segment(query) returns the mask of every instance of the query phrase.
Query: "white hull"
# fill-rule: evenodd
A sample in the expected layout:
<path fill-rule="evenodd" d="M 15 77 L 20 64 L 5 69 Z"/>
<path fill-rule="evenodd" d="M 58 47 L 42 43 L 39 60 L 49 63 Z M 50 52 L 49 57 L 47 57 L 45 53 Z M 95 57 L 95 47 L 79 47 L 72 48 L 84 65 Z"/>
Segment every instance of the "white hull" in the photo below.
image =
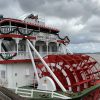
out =
<path fill-rule="evenodd" d="M 6 87 L 15 89 L 17 87 L 26 86 L 27 85 L 31 85 L 33 82 L 34 74 L 31 63 L 18 63 L 20 64 L 16 63 L 14 64 L 0 64 L 0 84 Z"/>

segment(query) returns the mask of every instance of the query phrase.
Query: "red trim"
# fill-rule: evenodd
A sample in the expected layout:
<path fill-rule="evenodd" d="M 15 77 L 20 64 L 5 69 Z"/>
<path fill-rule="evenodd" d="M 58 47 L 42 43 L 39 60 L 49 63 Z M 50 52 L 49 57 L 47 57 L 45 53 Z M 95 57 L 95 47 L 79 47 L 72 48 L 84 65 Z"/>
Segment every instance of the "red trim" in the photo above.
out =
<path fill-rule="evenodd" d="M 24 63 L 22 62 L 26 63 L 25 62 L 27 63 L 32 61 L 30 59 L 26 59 L 24 60 L 2 60 L 1 59 L 0 64 L 5 64 L 18 63 Z"/>
<path fill-rule="evenodd" d="M 57 40 L 57 42 L 62 43 L 66 42 L 63 40 Z"/>
<path fill-rule="evenodd" d="M 13 38 L 11 37 L 16 38 L 21 38 L 32 39 L 36 40 L 36 37 L 30 36 L 26 36 L 13 34 L 2 34 L 1 33 L 0 38 L 4 38 L 8 37 Z"/>
<path fill-rule="evenodd" d="M 62 44 L 66 43 L 69 43 L 69 41 L 61 40 L 57 40 L 58 43 L 64 43 Z"/>
<path fill-rule="evenodd" d="M 19 63 L 31 63 L 31 59 L 24 59 L 22 60 L 0 60 L 0 64 L 6 64 Z M 38 59 L 33 59 L 36 61 L 41 61 Z"/>

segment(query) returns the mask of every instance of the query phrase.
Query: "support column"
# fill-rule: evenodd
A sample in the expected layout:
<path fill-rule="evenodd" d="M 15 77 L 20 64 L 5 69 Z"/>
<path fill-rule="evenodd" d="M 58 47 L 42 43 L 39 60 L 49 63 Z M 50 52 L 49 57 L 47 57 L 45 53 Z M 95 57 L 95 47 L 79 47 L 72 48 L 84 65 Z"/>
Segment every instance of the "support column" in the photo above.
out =
<path fill-rule="evenodd" d="M 57 42 L 56 41 L 57 45 L 57 54 L 59 54 L 59 43 Z"/>
<path fill-rule="evenodd" d="M 17 48 L 16 51 L 18 56 L 19 51 L 18 50 L 19 46 L 18 48 L 19 42 L 19 38 L 16 39 Z"/>
<path fill-rule="evenodd" d="M 58 43 L 58 52 L 63 53 L 62 43 Z"/>
<path fill-rule="evenodd" d="M 1 52 L 2 45 L 1 47 L 2 41 L 4 39 L 0 39 L 0 54 L 2 51 Z"/>
<path fill-rule="evenodd" d="M 48 41 L 46 42 L 47 50 L 47 56 L 48 54 Z"/>
<path fill-rule="evenodd" d="M 9 21 L 10 30 L 11 32 L 11 21 Z"/>
<path fill-rule="evenodd" d="M 27 34 L 27 23 L 26 26 L 26 33 L 24 34 Z"/>
<path fill-rule="evenodd" d="M 3 39 L 0 39 L 0 54 L 1 52 L 1 46 L 2 48 L 1 44 Z M 0 25 L 0 31 L 1 29 L 1 23 Z"/>
<path fill-rule="evenodd" d="M 61 49 L 63 50 L 63 54 L 66 54 L 66 49 L 64 44 L 61 44 Z"/>
<path fill-rule="evenodd" d="M 35 48 L 36 41 L 34 39 L 33 44 Z M 33 57 L 35 57 L 35 51 L 33 54 Z"/>

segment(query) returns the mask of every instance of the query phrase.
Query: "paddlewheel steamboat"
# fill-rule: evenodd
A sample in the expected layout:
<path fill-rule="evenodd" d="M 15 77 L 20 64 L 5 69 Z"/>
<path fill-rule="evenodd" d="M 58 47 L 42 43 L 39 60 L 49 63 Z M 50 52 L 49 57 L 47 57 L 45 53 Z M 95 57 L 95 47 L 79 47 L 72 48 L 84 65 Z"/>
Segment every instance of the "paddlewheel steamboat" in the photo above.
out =
<path fill-rule="evenodd" d="M 23 20 L 14 19 L 10 18 L 3 18 L 3 16 L 1 16 L 0 21 L 0 85 L 7 88 L 14 89 L 16 93 L 23 97 L 30 98 L 35 98 L 39 99 L 43 98 L 48 99 L 67 99 L 74 99 L 79 100 L 77 99 L 88 100 L 99 100 L 100 96 L 100 67 L 97 61 L 91 57 L 87 55 L 83 54 L 73 54 L 67 47 L 67 46 L 70 42 L 69 38 L 66 36 L 65 38 L 61 38 L 59 35 L 59 30 L 57 29 L 46 26 L 44 22 L 40 21 L 38 17 L 32 14 L 28 16 Z"/>

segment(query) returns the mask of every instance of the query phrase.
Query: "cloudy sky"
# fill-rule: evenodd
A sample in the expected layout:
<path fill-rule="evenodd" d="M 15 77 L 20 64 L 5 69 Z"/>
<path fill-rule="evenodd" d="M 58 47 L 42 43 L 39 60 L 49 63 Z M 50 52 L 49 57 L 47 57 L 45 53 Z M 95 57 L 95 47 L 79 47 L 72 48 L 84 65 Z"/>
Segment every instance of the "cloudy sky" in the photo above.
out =
<path fill-rule="evenodd" d="M 99 43 L 100 41 L 100 0 L 0 0 L 0 13 L 2 14 L 6 17 L 21 18 L 21 16 L 28 15 L 26 14 L 33 13 L 38 14 L 43 17 L 45 18 L 46 24 L 47 25 L 54 27 L 55 27 L 61 30 L 60 35 L 61 36 L 63 36 L 68 35 L 71 41 L 71 43 Z"/>

